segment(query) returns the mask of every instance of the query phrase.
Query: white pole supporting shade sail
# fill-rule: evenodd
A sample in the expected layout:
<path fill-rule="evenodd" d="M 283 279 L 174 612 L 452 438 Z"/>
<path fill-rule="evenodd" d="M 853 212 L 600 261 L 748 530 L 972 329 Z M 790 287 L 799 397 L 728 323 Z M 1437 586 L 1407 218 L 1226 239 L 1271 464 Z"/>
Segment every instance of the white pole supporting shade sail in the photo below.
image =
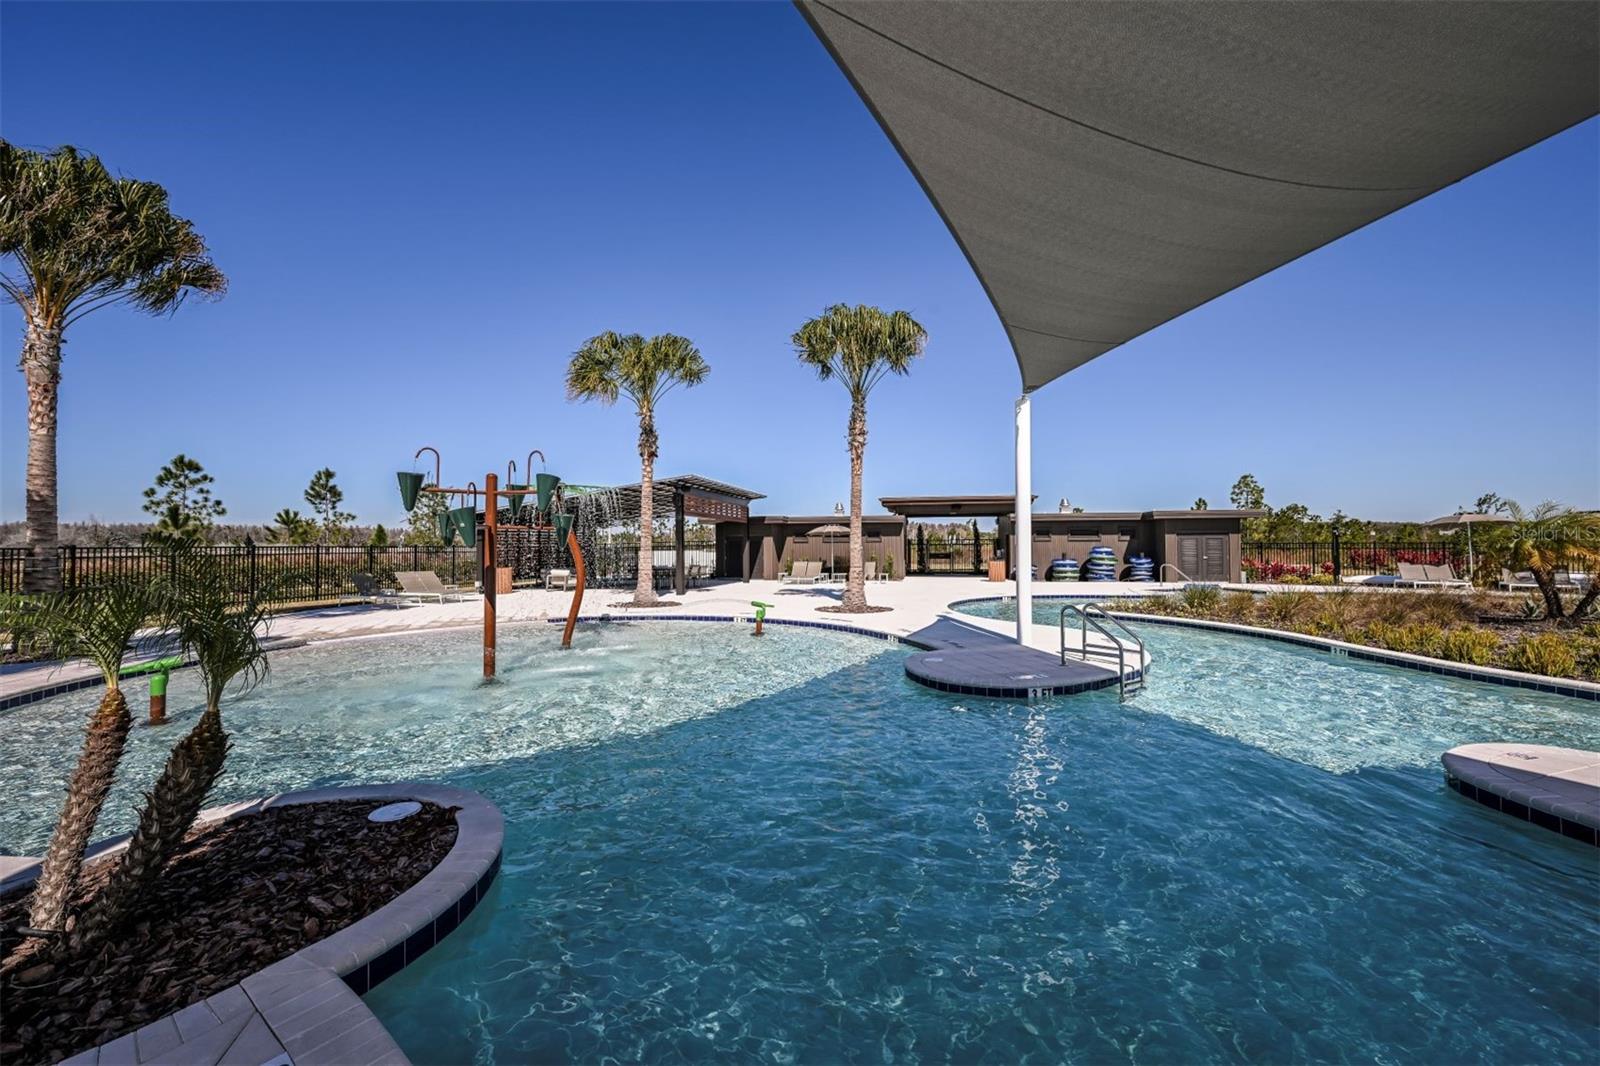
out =
<path fill-rule="evenodd" d="M 1600 23 L 1593 0 L 1469 0 L 1401 4 L 1390 0 L 1041 2 L 796 0 L 797 5 L 894 144 L 957 240 L 1007 331 L 1023 380 L 1017 416 L 1016 570 L 1020 641 L 1032 615 L 1028 392 L 1215 297 L 1595 114 L 1600 108 Z"/>
<path fill-rule="evenodd" d="M 1017 401 L 1015 409 L 1015 437 L 1016 487 L 1013 559 L 1007 560 L 1014 566 L 1017 595 L 1017 642 L 1026 645 L 1032 621 L 1032 541 L 1031 518 L 1032 495 L 1031 488 L 1031 399 L 1025 391 Z"/>
<path fill-rule="evenodd" d="M 1164 322 L 1600 111 L 1600 20 L 1591 0 L 1457 0 L 1435 3 L 1120 0 L 1116 2 L 873 2 L 805 0 L 799 6 L 921 183 L 963 249 L 1008 331 L 1027 391 L 1038 387 Z"/>

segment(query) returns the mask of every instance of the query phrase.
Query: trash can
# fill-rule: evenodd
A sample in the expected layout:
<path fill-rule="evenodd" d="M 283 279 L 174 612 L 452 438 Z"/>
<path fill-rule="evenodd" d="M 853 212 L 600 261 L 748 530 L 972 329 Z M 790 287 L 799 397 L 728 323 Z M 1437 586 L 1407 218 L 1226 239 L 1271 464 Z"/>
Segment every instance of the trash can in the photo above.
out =
<path fill-rule="evenodd" d="M 1006 580 L 1006 565 L 1004 559 L 991 559 L 988 564 L 988 580 L 991 582 L 1002 582 Z"/>

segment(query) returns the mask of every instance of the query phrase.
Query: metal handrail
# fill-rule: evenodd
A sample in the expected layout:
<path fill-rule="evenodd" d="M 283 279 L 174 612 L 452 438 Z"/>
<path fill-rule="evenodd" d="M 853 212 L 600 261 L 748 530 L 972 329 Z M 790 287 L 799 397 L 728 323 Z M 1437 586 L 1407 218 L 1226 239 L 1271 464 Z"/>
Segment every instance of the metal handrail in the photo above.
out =
<path fill-rule="evenodd" d="M 1170 568 L 1187 582 L 1191 582 L 1195 581 L 1179 568 L 1173 564 L 1164 562 L 1158 571 L 1158 581 L 1164 575 L 1166 570 Z"/>
<path fill-rule="evenodd" d="M 1120 619 L 1110 614 L 1106 611 L 1100 602 L 1085 604 L 1085 608 L 1093 608 L 1100 616 L 1126 634 L 1135 644 L 1140 655 L 1140 662 L 1141 676 L 1143 676 L 1145 651 L 1145 646 L 1143 640 L 1133 629 Z"/>
<path fill-rule="evenodd" d="M 1127 675 L 1125 665 L 1126 649 L 1121 640 L 1088 613 L 1092 608 L 1102 618 L 1119 628 L 1134 641 L 1139 654 L 1139 666 L 1142 683 L 1145 666 L 1144 642 L 1127 625 L 1112 617 L 1097 603 L 1089 603 L 1082 605 L 1067 603 L 1061 609 L 1058 621 L 1060 640 L 1060 661 L 1064 666 L 1067 660 L 1066 631 L 1066 618 L 1069 611 L 1076 612 L 1080 621 L 1080 636 L 1079 655 L 1080 661 L 1088 662 L 1089 650 L 1086 633 L 1091 626 L 1109 641 L 1116 651 L 1118 660 L 1118 670 L 1119 700 L 1127 699 Z"/>

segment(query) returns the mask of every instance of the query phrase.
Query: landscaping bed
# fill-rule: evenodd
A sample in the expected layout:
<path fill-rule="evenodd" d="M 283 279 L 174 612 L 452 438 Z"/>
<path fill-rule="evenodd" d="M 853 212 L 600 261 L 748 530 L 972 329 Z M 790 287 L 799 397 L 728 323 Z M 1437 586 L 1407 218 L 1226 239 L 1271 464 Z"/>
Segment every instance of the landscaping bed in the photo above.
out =
<path fill-rule="evenodd" d="M 1554 677 L 1600 682 L 1600 621 L 1592 619 L 1555 621 L 1522 617 L 1512 613 L 1524 601 L 1485 593 L 1463 595 L 1441 592 L 1344 590 L 1324 593 L 1285 591 L 1258 597 L 1248 592 L 1225 592 L 1213 586 L 1188 586 L 1178 594 L 1118 602 L 1117 611 L 1241 624 L 1317 636 L 1382 649 Z"/>
<path fill-rule="evenodd" d="M 235 984 L 264 967 L 355 922 L 398 896 L 432 870 L 449 852 L 457 836 L 454 810 L 426 803 L 418 813 L 394 823 L 372 823 L 366 815 L 388 802 L 367 800 L 289 805 L 192 831 L 146 903 L 135 912 L 125 929 L 97 953 L 64 965 L 45 962 L 37 940 L 22 941 L 14 927 L 26 923 L 28 891 L 0 899 L 0 992 L 5 1005 L 0 1027 L 0 1057 L 9 1066 L 52 1062 L 118 1037 Z M 100 886 L 116 861 L 114 856 L 86 867 L 79 898 L 86 899 Z"/>

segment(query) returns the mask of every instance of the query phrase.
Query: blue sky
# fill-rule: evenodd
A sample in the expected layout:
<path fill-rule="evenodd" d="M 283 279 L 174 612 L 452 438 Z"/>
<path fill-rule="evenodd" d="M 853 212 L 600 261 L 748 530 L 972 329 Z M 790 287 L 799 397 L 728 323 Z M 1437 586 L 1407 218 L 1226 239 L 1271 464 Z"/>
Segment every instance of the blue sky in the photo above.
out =
<path fill-rule="evenodd" d="M 851 88 L 790 5 L 5 4 L 0 39 L 0 133 L 17 144 L 82 146 L 126 174 L 166 184 L 178 212 L 194 219 L 232 283 L 228 296 L 160 319 L 109 309 L 78 322 L 66 343 L 59 429 L 63 520 L 139 518 L 140 492 L 167 458 L 182 450 L 207 464 L 234 521 L 264 520 L 299 497 L 313 470 L 331 465 L 363 522 L 399 519 L 393 477 L 423 442 L 444 452 L 447 479 L 475 478 L 538 446 L 555 472 L 586 482 L 637 479 L 632 412 L 565 402 L 561 374 L 574 347 L 600 330 L 683 333 L 697 342 L 713 368 L 705 386 L 672 395 L 661 412 L 661 473 L 694 471 L 766 492 L 771 513 L 816 513 L 847 497 L 844 391 L 798 365 L 787 339 L 802 320 L 837 300 L 909 309 L 930 330 L 928 352 L 909 378 L 887 380 L 871 398 L 866 496 L 1011 490 L 1010 412 L 1019 379 L 1004 334 L 953 241 Z M 1600 506 L 1600 192 L 1600 129 L 1593 120 L 1164 326 L 1036 393 L 1034 483 L 1044 505 L 1063 495 L 1092 510 L 1222 505 L 1237 474 L 1253 471 L 1273 501 L 1384 519 L 1431 518 L 1486 492 Z M 19 314 L 6 307 L 0 395 L 0 519 L 21 518 L 25 434 Z"/>

